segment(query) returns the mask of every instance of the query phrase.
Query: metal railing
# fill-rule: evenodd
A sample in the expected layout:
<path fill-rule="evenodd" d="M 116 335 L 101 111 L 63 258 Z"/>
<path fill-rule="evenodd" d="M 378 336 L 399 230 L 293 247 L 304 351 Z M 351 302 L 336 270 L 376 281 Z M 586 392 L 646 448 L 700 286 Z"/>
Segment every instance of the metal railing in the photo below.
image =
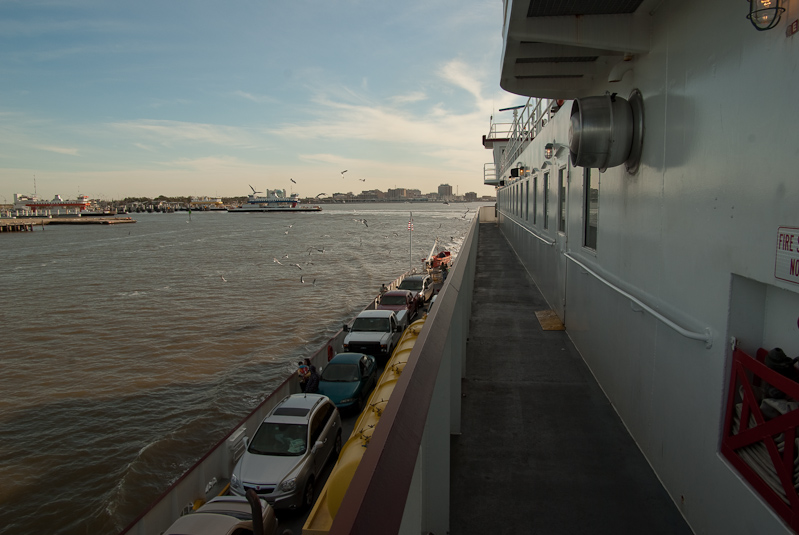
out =
<path fill-rule="evenodd" d="M 721 453 L 752 486 L 757 492 L 795 532 L 799 531 L 799 501 L 796 453 L 798 447 L 796 442 L 799 413 L 788 401 L 799 399 L 799 384 L 768 367 L 763 363 L 768 352 L 761 347 L 753 358 L 736 347 L 733 354 L 725 419 L 722 437 Z M 777 388 L 788 399 L 775 399 L 767 396 Z M 763 411 L 763 407 L 782 407 L 772 409 L 771 419 Z"/>
<path fill-rule="evenodd" d="M 498 167 L 498 176 L 503 176 L 508 169 L 513 165 L 526 147 L 542 130 L 546 125 L 554 112 L 553 105 L 556 101 L 550 99 L 530 98 L 522 109 L 514 110 L 514 120 L 507 129 L 503 129 L 503 137 L 507 137 L 509 141 Z M 489 136 L 496 132 L 492 123 Z"/>
<path fill-rule="evenodd" d="M 701 332 L 696 332 L 686 329 L 645 303 L 640 299 L 623 290 L 606 279 L 577 259 L 569 252 L 564 252 L 563 255 L 568 259 L 576 264 L 586 272 L 598 280 L 602 283 L 628 299 L 643 310 L 647 312 L 655 318 L 685 337 L 691 339 L 705 342 L 705 348 L 710 349 L 713 344 L 713 336 L 710 328 L 706 328 Z"/>
<path fill-rule="evenodd" d="M 484 184 L 489 185 L 497 185 L 500 181 L 496 171 L 496 166 L 492 163 L 485 163 L 484 166 Z"/>
<path fill-rule="evenodd" d="M 555 245 L 556 241 L 553 239 L 543 236 L 532 230 L 517 220 L 516 216 L 504 210 L 498 210 L 500 214 L 501 214 L 520 228 L 545 244 L 549 246 Z"/>

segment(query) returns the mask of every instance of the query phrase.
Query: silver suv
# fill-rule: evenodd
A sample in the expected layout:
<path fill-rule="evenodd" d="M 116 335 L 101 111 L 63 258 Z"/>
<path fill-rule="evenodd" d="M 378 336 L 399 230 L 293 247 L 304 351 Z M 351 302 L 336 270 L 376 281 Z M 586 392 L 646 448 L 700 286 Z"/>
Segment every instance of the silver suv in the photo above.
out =
<path fill-rule="evenodd" d="M 239 460 L 231 477 L 231 492 L 243 496 L 249 487 L 276 509 L 306 509 L 314 504 L 315 482 L 330 457 L 337 458 L 342 444 L 341 418 L 334 404 L 325 396 L 317 394 L 295 394 L 286 397 L 268 414 L 255 432 L 245 452 Z"/>

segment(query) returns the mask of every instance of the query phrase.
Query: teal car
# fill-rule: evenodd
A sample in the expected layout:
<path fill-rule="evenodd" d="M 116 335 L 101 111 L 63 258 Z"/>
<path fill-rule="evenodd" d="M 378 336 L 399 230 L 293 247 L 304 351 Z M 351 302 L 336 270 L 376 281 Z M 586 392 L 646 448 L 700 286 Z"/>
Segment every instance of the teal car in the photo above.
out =
<path fill-rule="evenodd" d="M 360 411 L 377 382 L 377 366 L 375 357 L 359 353 L 340 353 L 330 360 L 322 371 L 319 382 L 318 393 L 327 396 L 339 409 L 350 408 Z"/>

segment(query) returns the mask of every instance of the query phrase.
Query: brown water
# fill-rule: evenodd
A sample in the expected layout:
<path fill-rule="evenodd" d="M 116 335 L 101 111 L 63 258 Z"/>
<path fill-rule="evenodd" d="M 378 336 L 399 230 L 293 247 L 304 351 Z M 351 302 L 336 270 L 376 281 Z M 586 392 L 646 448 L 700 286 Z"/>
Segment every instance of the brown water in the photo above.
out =
<path fill-rule="evenodd" d="M 0 534 L 45 533 L 92 534 L 117 533 L 240 420 L 292 371 L 297 360 L 312 353 L 373 298 L 381 284 L 392 280 L 427 254 L 437 236 L 448 249 L 457 251 L 477 205 L 376 204 L 325 206 L 322 213 L 267 214 L 191 213 L 159 214 L 134 214 L 137 224 L 46 227 L 44 231 L 0 235 L 0 297 Z M 413 249 L 409 254 L 408 217 L 411 209 L 414 217 Z M 353 220 L 366 219 L 369 227 Z"/>

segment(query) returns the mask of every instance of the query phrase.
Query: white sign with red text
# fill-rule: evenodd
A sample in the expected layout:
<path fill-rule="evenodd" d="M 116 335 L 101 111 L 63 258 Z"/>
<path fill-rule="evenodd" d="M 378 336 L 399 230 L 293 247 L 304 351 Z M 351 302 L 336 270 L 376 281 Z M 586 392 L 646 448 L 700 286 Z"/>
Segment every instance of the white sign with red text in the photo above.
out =
<path fill-rule="evenodd" d="M 799 228 L 789 227 L 779 227 L 776 245 L 775 278 L 794 283 L 799 284 Z"/>

